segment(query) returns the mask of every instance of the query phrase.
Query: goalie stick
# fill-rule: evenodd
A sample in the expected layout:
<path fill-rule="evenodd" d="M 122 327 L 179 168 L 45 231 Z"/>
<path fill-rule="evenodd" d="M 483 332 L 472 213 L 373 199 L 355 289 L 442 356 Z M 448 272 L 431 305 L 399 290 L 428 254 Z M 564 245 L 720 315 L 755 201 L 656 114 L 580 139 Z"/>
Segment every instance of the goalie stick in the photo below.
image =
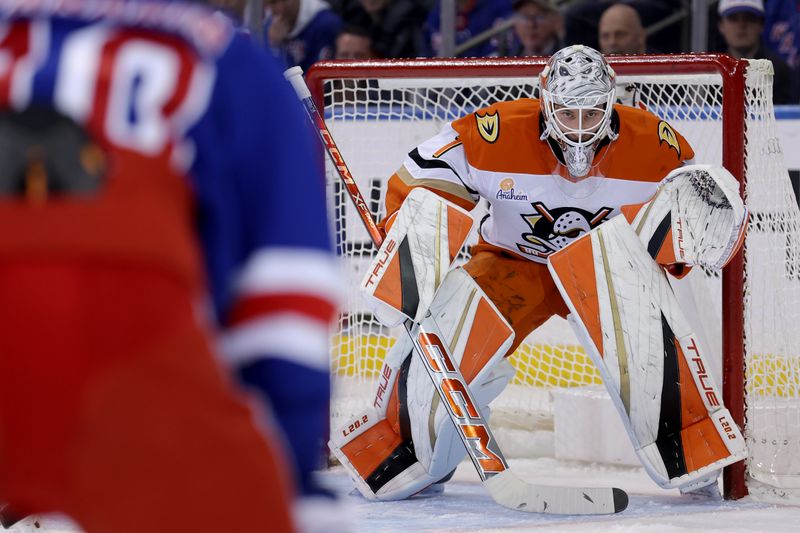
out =
<path fill-rule="evenodd" d="M 555 514 L 612 514 L 624 510 L 628 503 L 628 495 L 620 488 L 595 488 L 561 487 L 528 483 L 512 471 L 502 453 L 485 418 L 480 411 L 466 381 L 446 348 L 436 335 L 425 331 L 420 324 L 407 319 L 403 327 L 412 340 L 416 354 L 422 361 L 484 485 L 495 502 L 508 508 L 522 511 Z M 298 66 L 285 71 L 284 76 L 292 85 L 303 105 L 360 216 L 376 248 L 380 247 L 384 239 L 372 216 L 345 161 L 315 104 Z"/>

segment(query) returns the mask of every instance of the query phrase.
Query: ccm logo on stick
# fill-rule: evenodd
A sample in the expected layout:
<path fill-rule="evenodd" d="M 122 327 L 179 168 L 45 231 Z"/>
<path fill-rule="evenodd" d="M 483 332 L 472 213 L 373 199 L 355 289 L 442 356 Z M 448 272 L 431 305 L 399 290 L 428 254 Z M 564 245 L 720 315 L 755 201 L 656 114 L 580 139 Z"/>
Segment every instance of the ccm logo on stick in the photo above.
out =
<path fill-rule="evenodd" d="M 419 344 L 425 356 L 426 363 L 435 375 L 437 387 L 443 394 L 445 401 L 454 417 L 458 429 L 469 446 L 476 451 L 475 455 L 483 472 L 502 472 L 508 467 L 502 458 L 491 449 L 493 443 L 485 426 L 482 418 L 468 391 L 467 387 L 458 373 L 447 351 L 439 337 L 432 333 L 421 333 L 418 337 Z"/>
<path fill-rule="evenodd" d="M 430 367 L 434 372 L 439 373 L 443 372 L 442 368 L 450 372 L 455 372 L 455 368 L 446 350 L 438 336 L 432 333 L 421 333 L 418 338 L 420 344 Z"/>
<path fill-rule="evenodd" d="M 346 165 L 344 160 L 335 144 L 331 135 L 328 130 L 323 128 L 319 131 L 325 142 L 331 156 L 336 164 L 337 168 L 345 182 L 349 184 L 355 184 L 355 181 Z"/>

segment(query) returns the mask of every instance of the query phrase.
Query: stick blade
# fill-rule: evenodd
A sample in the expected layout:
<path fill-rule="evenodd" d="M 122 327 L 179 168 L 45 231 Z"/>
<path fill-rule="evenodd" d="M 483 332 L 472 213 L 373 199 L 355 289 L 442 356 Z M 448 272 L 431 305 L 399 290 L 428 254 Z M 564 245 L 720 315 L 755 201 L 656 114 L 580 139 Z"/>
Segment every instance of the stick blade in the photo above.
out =
<path fill-rule="evenodd" d="M 520 511 L 537 513 L 575 515 L 591 515 L 614 514 L 622 511 L 628 506 L 628 496 L 623 490 L 616 488 L 592 488 L 562 487 L 530 484 L 521 479 L 509 469 L 487 479 L 484 484 L 494 500 L 505 507 Z"/>

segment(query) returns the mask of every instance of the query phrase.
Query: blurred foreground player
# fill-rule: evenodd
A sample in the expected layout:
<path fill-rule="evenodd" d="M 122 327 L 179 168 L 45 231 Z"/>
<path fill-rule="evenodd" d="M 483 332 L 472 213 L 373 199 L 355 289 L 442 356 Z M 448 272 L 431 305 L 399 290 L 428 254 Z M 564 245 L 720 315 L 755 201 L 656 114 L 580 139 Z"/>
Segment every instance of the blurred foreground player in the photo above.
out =
<path fill-rule="evenodd" d="M 326 327 L 334 312 L 337 282 L 325 219 L 324 193 L 302 111 L 272 59 L 234 32 L 228 20 L 194 3 L 115 0 L 47 3 L 0 0 L 0 187 L 0 365 L 0 498 L 17 514 L 56 511 L 72 516 L 87 533 L 292 531 L 293 477 L 305 487 L 320 450 L 328 398 Z M 219 341 L 228 365 L 268 396 L 273 413 L 253 402 L 251 410 L 214 353 Z M 268 422 L 276 418 L 283 426 L 294 457 L 286 455 Z M 303 415 L 304 427 L 293 426 L 293 417 Z"/>

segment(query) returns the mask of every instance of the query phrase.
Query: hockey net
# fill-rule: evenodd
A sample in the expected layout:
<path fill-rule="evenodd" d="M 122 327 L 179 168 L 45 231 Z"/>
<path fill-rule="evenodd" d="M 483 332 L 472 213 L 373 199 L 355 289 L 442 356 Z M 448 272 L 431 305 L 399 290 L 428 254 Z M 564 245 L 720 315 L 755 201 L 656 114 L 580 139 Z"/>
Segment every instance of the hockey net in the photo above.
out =
<path fill-rule="evenodd" d="M 740 498 L 748 489 L 775 493 L 800 487 L 800 326 L 800 225 L 796 200 L 784 165 L 772 103 L 772 67 L 768 61 L 735 61 L 723 55 L 617 57 L 611 62 L 618 76 L 620 102 L 643 106 L 671 123 L 694 146 L 697 163 L 722 164 L 745 183 L 742 192 L 752 214 L 743 253 L 727 267 L 722 277 L 695 269 L 687 283 L 701 308 L 703 325 L 711 353 L 717 354 L 716 374 L 732 416 L 744 427 L 750 455 L 745 465 L 734 465 L 725 472 L 725 495 Z M 385 62 L 319 62 L 308 74 L 308 83 L 336 141 L 374 215 L 380 218 L 386 180 L 400 165 L 406 153 L 450 121 L 498 101 L 532 96 L 544 60 L 537 58 L 508 59 L 424 60 Z M 332 339 L 331 369 L 333 374 L 332 429 L 364 408 L 373 394 L 382 360 L 400 331 L 388 330 L 372 318 L 356 288 L 375 250 L 333 168 L 329 164 L 327 185 L 337 249 L 344 260 L 348 277 L 347 299 Z M 536 436 L 553 428 L 553 390 L 600 385 L 600 376 L 565 322 L 556 316 L 528 337 L 511 357 L 517 371 L 513 382 L 493 404 L 492 427 L 505 426 L 530 435 L 520 453 L 504 444 L 506 454 L 552 454 L 547 438 Z M 478 221 L 482 215 L 480 205 L 474 213 Z M 469 258 L 465 248 L 461 260 Z"/>

